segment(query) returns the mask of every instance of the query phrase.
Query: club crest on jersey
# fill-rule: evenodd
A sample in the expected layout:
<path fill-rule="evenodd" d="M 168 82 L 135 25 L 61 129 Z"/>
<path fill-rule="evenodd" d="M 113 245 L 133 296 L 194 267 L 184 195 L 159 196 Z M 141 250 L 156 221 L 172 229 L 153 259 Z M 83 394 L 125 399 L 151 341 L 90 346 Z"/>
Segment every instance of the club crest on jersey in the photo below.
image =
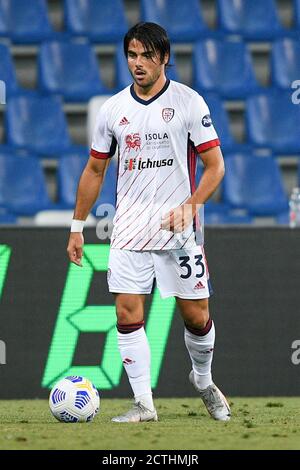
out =
<path fill-rule="evenodd" d="M 162 116 L 165 122 L 170 122 L 174 116 L 175 110 L 172 108 L 164 108 L 162 111 Z"/>
<path fill-rule="evenodd" d="M 130 151 L 131 149 L 138 150 L 140 149 L 141 145 L 141 139 L 139 133 L 135 133 L 133 134 L 129 134 L 125 136 L 126 150 Z"/>

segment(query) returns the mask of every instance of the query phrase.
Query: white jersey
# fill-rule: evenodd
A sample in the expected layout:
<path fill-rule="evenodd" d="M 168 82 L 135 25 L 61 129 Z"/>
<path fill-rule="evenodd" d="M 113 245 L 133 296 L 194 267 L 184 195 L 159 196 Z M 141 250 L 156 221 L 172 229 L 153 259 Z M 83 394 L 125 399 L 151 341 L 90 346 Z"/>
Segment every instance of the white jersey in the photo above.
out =
<path fill-rule="evenodd" d="M 165 250 L 192 247 L 196 245 L 196 219 L 184 232 L 175 234 L 170 231 L 161 229 L 161 217 L 173 209 L 184 203 L 196 189 L 195 184 L 196 163 L 197 153 L 221 144 L 211 121 L 208 107 L 201 96 L 189 87 L 176 82 L 167 80 L 162 90 L 150 100 L 146 101 L 137 96 L 132 85 L 107 100 L 101 108 L 97 116 L 91 151 L 91 155 L 96 158 L 110 158 L 114 153 L 117 144 L 119 161 L 116 194 L 116 210 L 110 247 L 129 250 Z"/>

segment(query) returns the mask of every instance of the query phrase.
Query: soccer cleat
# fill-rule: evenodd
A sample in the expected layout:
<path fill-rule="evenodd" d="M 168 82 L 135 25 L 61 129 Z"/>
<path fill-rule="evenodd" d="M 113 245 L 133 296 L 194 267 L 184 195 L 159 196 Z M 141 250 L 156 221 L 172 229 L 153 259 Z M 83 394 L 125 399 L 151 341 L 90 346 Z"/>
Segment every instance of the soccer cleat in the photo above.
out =
<path fill-rule="evenodd" d="M 193 369 L 189 375 L 189 379 L 193 386 L 199 393 L 209 413 L 215 420 L 226 421 L 230 420 L 231 413 L 229 405 L 226 399 L 220 390 L 213 384 L 209 386 L 205 389 L 200 389 L 197 385 L 194 379 L 194 374 Z"/>
<path fill-rule="evenodd" d="M 141 402 L 138 402 L 134 404 L 133 408 L 126 413 L 126 414 L 115 417 L 110 421 L 120 423 L 127 422 L 141 422 L 154 421 L 158 421 L 158 418 L 157 413 L 155 409 L 152 411 L 146 408 Z"/>

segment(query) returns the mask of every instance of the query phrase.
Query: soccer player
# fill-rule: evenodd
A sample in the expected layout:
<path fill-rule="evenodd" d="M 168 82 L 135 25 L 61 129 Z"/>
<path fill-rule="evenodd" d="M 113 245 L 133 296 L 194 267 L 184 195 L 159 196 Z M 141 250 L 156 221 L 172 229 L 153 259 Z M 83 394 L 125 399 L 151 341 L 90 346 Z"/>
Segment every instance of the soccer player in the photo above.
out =
<path fill-rule="evenodd" d="M 82 233 L 85 219 L 96 200 L 104 178 L 106 167 L 117 146 L 119 162 L 116 192 L 116 208 L 109 260 L 108 277 L 109 291 L 115 295 L 118 343 L 121 356 L 134 396 L 135 403 L 132 409 L 122 415 L 112 418 L 113 422 L 157 421 L 157 415 L 152 396 L 150 374 L 150 351 L 144 328 L 144 308 L 145 296 L 151 293 L 154 277 L 162 297 L 175 296 L 184 324 L 184 339 L 193 366 L 188 378 L 198 392 L 211 416 L 217 420 L 230 420 L 230 410 L 226 399 L 213 382 L 211 368 L 215 337 L 215 328 L 209 313 L 210 280 L 201 237 L 198 209 L 217 188 L 224 174 L 224 163 L 218 138 L 211 121 L 208 108 L 202 97 L 189 87 L 166 78 L 166 70 L 170 56 L 170 44 L 165 30 L 155 23 L 139 23 L 129 30 L 124 39 L 124 51 L 134 83 L 107 100 L 98 112 L 89 160 L 79 182 L 76 205 L 67 252 L 72 263 L 81 265 L 84 241 Z M 196 159 L 199 153 L 204 164 L 204 170 L 199 186 L 195 186 Z"/>

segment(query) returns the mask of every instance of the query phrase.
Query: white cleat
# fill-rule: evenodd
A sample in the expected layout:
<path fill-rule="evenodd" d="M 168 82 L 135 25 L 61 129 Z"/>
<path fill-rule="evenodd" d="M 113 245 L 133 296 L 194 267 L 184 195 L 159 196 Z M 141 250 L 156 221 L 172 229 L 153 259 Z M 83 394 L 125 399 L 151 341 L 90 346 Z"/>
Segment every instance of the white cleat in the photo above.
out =
<path fill-rule="evenodd" d="M 110 421 L 120 423 L 137 422 L 158 421 L 158 418 L 157 413 L 155 409 L 152 411 L 148 409 L 140 402 L 134 404 L 133 408 L 126 413 L 126 414 L 115 417 Z"/>
<path fill-rule="evenodd" d="M 229 405 L 225 397 L 219 389 L 213 384 L 209 386 L 205 389 L 200 389 L 195 382 L 194 378 L 194 374 L 193 369 L 189 375 L 189 379 L 193 386 L 199 393 L 209 413 L 215 420 L 226 421 L 230 420 L 231 414 Z"/>

